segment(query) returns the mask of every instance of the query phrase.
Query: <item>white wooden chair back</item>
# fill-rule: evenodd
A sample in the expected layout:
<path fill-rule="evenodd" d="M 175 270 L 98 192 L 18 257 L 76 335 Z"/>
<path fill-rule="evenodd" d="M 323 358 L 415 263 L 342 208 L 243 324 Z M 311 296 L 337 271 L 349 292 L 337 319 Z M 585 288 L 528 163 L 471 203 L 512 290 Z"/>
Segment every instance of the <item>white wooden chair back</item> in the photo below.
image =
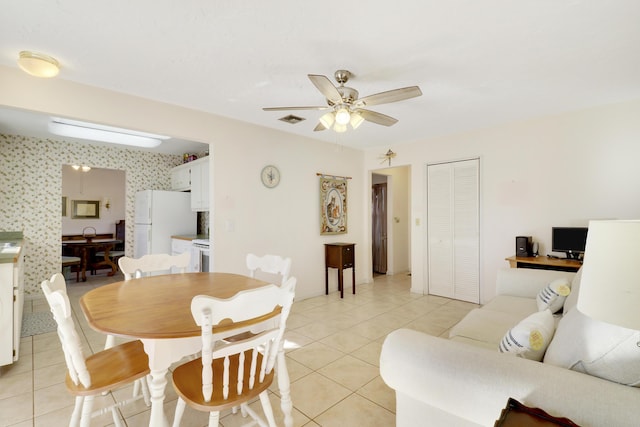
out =
<path fill-rule="evenodd" d="M 52 275 L 51 280 L 45 280 L 40 284 L 58 326 L 57 330 L 62 346 L 70 378 L 76 385 L 80 383 L 87 388 L 91 385 L 91 378 L 86 366 L 84 355 L 82 351 L 81 342 L 72 317 L 70 304 L 66 290 L 66 283 L 63 275 L 59 273 Z"/>
<path fill-rule="evenodd" d="M 202 295 L 194 297 L 191 306 L 192 314 L 196 322 L 202 328 L 202 372 L 203 396 L 206 402 L 210 401 L 213 390 L 213 374 L 212 361 L 214 357 L 219 360 L 223 358 L 222 391 L 223 398 L 227 400 L 229 393 L 229 377 L 238 378 L 236 386 L 238 396 L 243 393 L 244 378 L 248 376 L 249 380 L 247 386 L 252 389 L 256 381 L 262 382 L 265 376 L 273 370 L 285 329 L 286 322 L 294 299 L 296 279 L 292 277 L 282 286 L 271 285 L 253 290 L 242 291 L 230 299 L 224 300 Z M 254 334 L 245 339 L 231 343 L 225 343 L 215 348 L 216 343 L 221 343 L 212 333 L 212 326 L 231 321 L 235 323 L 250 319 L 261 319 L 255 325 Z M 250 371 L 246 372 L 245 357 L 251 357 Z M 232 356 L 240 359 L 236 365 L 228 363 Z M 231 365 L 239 371 L 233 374 L 229 372 Z"/>
<path fill-rule="evenodd" d="M 246 255 L 246 263 L 250 277 L 255 278 L 257 270 L 270 275 L 281 275 L 281 285 L 287 281 L 289 277 L 292 263 L 291 258 L 284 258 L 280 256 L 267 254 L 261 257 L 251 253 Z"/>
<path fill-rule="evenodd" d="M 148 358 L 140 341 L 129 342 L 110 350 L 105 350 L 86 359 L 83 353 L 80 338 L 76 330 L 66 289 L 66 283 L 62 274 L 57 273 L 49 280 L 45 280 L 40 284 L 58 326 L 57 330 L 62 346 L 68 370 L 68 376 L 71 381 L 66 381 L 67 388 L 76 398 L 69 425 L 74 427 L 79 425 L 83 427 L 89 426 L 90 418 L 111 412 L 116 427 L 124 427 L 118 408 L 143 398 L 148 407 L 149 403 L 148 392 L 144 388 L 141 394 L 136 391 L 131 399 L 116 401 L 112 404 L 93 411 L 93 400 L 96 395 L 105 393 L 129 382 L 143 381 L 148 372 Z M 93 382 L 91 372 L 94 376 Z"/>
<path fill-rule="evenodd" d="M 126 280 L 157 274 L 185 273 L 189 265 L 191 254 L 187 252 L 178 255 L 158 254 L 151 254 L 145 255 L 139 258 L 121 257 L 118 261 L 120 269 L 123 273 Z"/>

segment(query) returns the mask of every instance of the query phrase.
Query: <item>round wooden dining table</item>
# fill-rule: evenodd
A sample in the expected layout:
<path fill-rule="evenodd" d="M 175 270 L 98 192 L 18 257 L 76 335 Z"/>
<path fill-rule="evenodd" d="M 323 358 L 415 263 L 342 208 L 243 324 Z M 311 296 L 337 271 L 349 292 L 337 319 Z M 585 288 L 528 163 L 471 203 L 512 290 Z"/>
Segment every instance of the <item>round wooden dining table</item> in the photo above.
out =
<path fill-rule="evenodd" d="M 151 411 L 150 426 L 168 425 L 163 410 L 163 406 L 167 381 L 166 374 L 170 365 L 184 357 L 198 352 L 201 348 L 201 330 L 191 315 L 191 300 L 197 295 L 207 295 L 223 299 L 231 298 L 240 291 L 258 288 L 270 284 L 263 281 L 237 274 L 225 273 L 182 273 L 153 276 L 112 283 L 89 291 L 79 299 L 81 308 L 90 326 L 97 331 L 123 337 L 140 339 L 149 358 L 150 375 L 149 386 L 151 397 Z M 289 379 L 284 359 L 284 350 L 278 356 L 278 382 L 282 398 L 282 408 L 285 415 L 285 425 L 292 426 Z M 250 329 L 259 319 L 249 321 L 227 324 L 223 327 L 214 326 L 213 333 L 220 339 Z"/>

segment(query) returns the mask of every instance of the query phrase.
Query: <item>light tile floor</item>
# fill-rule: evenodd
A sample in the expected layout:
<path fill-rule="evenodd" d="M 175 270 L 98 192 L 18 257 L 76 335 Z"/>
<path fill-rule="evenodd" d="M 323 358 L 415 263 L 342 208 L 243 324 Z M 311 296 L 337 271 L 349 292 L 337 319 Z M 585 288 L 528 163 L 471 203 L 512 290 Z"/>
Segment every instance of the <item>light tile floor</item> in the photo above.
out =
<path fill-rule="evenodd" d="M 410 275 L 399 274 L 392 276 L 377 276 L 373 283 L 358 286 L 356 296 L 346 292 L 343 300 L 337 292 L 295 302 L 287 324 L 286 343 L 287 364 L 291 379 L 291 392 L 294 408 L 294 426 L 347 427 L 351 426 L 386 427 L 395 426 L 395 395 L 379 376 L 379 356 L 385 336 L 397 328 L 409 328 L 438 336 L 443 335 L 476 305 L 434 296 L 424 296 L 410 293 Z M 54 427 L 67 425 L 74 402 L 63 386 L 66 367 L 57 334 L 53 332 L 22 339 L 20 359 L 17 363 L 0 368 L 0 426 L 30 427 Z M 104 336 L 89 327 L 80 310 L 78 300 L 89 289 L 123 279 L 117 275 L 110 279 L 103 275 L 90 277 L 86 283 L 68 282 L 68 290 L 77 326 L 88 351 L 99 351 L 104 345 Z M 140 401 L 120 409 L 128 427 L 148 426 L 150 410 Z M 182 426 L 203 426 L 207 424 L 207 415 L 187 408 Z M 168 381 L 164 410 L 168 419 L 172 421 L 177 397 Z M 278 390 L 274 383 L 270 395 L 278 425 L 283 425 Z M 222 412 L 220 424 L 226 427 L 240 426 L 248 419 Z M 41 311 L 50 309 L 43 298 L 26 301 L 24 311 Z M 92 420 L 92 426 L 114 425 L 109 414 Z M 131 392 L 128 388 L 116 391 L 116 395 Z M 256 411 L 261 412 L 259 402 L 255 402 Z M 113 399 L 108 395 L 100 399 Z"/>

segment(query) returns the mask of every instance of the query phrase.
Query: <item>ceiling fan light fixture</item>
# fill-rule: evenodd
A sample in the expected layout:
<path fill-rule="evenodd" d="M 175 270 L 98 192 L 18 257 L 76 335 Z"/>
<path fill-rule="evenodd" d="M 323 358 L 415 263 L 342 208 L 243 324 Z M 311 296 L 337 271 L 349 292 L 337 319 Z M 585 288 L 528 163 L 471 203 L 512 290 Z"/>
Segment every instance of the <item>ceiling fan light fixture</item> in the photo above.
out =
<path fill-rule="evenodd" d="M 350 124 L 354 130 L 358 128 L 364 121 L 364 119 L 358 112 L 351 114 Z"/>
<path fill-rule="evenodd" d="M 346 131 L 347 129 L 347 128 L 346 124 L 340 124 L 337 122 L 336 122 L 333 128 L 334 131 L 338 133 L 342 133 Z"/>
<path fill-rule="evenodd" d="M 334 113 L 333 112 L 329 112 L 320 117 L 319 121 L 326 129 L 330 129 L 333 124 L 335 121 Z"/>
<path fill-rule="evenodd" d="M 341 125 L 345 125 L 349 123 L 351 118 L 349 111 L 346 107 L 341 107 L 335 111 L 335 122 Z"/>
<path fill-rule="evenodd" d="M 35 52 L 27 51 L 21 51 L 19 54 L 18 63 L 19 67 L 24 71 L 29 74 L 36 77 L 47 78 L 55 77 L 59 72 L 59 64 L 56 59 L 47 55 Z"/>

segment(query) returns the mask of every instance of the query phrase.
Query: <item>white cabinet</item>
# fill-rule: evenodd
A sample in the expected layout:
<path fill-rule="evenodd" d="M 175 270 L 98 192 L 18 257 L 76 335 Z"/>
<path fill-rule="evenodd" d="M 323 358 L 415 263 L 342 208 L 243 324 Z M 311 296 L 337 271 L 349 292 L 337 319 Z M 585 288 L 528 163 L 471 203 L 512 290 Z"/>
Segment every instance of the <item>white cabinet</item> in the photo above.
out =
<path fill-rule="evenodd" d="M 176 238 L 171 238 L 171 255 L 179 255 L 185 252 L 190 252 L 191 250 L 192 244 L 191 240 L 187 240 Z"/>
<path fill-rule="evenodd" d="M 23 267 L 24 263 L 24 248 L 19 248 L 21 249 L 14 262 L 10 262 L 0 263 L 0 366 L 7 365 L 17 361 L 19 357 L 19 351 L 23 310 L 24 294 L 24 281 L 23 277 L 24 273 Z"/>
<path fill-rule="evenodd" d="M 177 166 L 171 170 L 171 189 L 174 191 L 191 191 L 191 211 L 209 211 L 210 204 L 209 201 L 209 156 L 187 163 Z"/>
<path fill-rule="evenodd" d="M 174 237 L 171 240 L 171 255 L 179 255 L 186 252 L 191 253 L 191 257 L 193 258 L 194 255 L 192 249 L 192 241 Z M 193 265 L 194 264 L 193 259 L 191 259 L 188 267 L 186 271 L 189 272 L 195 272 Z M 172 273 L 176 273 L 179 271 L 173 267 L 171 271 Z"/>
<path fill-rule="evenodd" d="M 191 168 L 189 162 L 181 165 L 177 166 L 171 170 L 170 178 L 171 184 L 171 190 L 176 191 L 188 191 L 191 187 Z"/>
<path fill-rule="evenodd" d="M 205 157 L 189 163 L 191 166 L 191 209 L 194 211 L 209 211 L 209 157 Z"/>

